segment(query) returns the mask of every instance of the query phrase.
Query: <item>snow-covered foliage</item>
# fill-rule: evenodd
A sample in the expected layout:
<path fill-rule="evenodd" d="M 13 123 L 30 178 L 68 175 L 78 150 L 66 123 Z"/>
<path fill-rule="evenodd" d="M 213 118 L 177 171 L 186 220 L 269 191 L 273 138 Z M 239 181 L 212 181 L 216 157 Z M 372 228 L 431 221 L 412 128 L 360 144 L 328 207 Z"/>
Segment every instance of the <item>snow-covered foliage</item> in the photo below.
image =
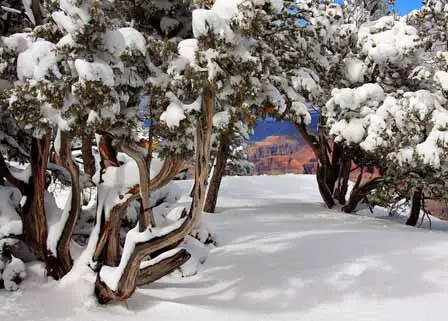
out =
<path fill-rule="evenodd" d="M 13 291 L 17 290 L 20 283 L 26 276 L 25 267 L 23 262 L 12 254 L 13 250 L 20 241 L 19 239 L 22 234 L 22 222 L 17 211 L 21 199 L 20 192 L 15 188 L 1 186 L 0 191 L 0 288 L 4 288 L 9 291 Z"/>
<path fill-rule="evenodd" d="M 405 18 L 386 16 L 374 21 L 368 21 L 359 26 L 356 54 L 357 66 L 352 70 L 360 75 L 351 77 L 364 80 L 364 84 L 358 87 L 334 89 L 325 109 L 326 122 L 331 136 L 335 141 L 365 152 L 383 172 L 386 182 L 402 195 L 407 197 L 412 188 L 422 189 L 426 195 L 436 198 L 446 198 L 446 135 L 448 112 L 446 108 L 447 66 L 445 58 L 446 42 L 443 33 L 447 19 L 443 1 L 426 1 L 424 7 Z"/>

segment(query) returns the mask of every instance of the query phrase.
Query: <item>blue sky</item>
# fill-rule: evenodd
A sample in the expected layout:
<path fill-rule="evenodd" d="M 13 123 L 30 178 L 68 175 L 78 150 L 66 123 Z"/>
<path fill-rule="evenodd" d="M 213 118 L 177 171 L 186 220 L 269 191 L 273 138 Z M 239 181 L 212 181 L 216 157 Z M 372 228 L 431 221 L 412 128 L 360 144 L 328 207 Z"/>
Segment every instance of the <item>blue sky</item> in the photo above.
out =
<path fill-rule="evenodd" d="M 422 0 L 396 0 L 396 4 L 395 7 L 399 14 L 406 14 L 413 10 L 414 9 L 416 9 L 422 6 Z M 340 3 L 344 0 L 337 0 L 335 1 Z"/>
<path fill-rule="evenodd" d="M 396 4 L 395 6 L 397 11 L 401 14 L 405 14 L 409 12 L 422 6 L 422 1 L 420 0 L 396 0 Z"/>

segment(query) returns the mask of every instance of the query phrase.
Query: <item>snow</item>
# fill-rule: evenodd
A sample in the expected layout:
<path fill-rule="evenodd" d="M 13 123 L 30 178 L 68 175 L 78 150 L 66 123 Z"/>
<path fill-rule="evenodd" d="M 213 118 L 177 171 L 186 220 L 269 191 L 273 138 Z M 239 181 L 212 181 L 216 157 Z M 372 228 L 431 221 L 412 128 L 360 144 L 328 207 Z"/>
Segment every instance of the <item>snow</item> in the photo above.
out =
<path fill-rule="evenodd" d="M 165 123 L 170 129 L 175 129 L 173 128 L 179 127 L 181 121 L 185 119 L 186 117 L 183 111 L 182 105 L 178 102 L 176 101 L 172 101 L 168 106 L 165 112 L 163 112 L 160 118 L 161 122 Z"/>
<path fill-rule="evenodd" d="M 82 59 L 75 59 L 75 67 L 78 74 L 82 82 L 89 81 L 97 81 L 102 82 L 106 85 L 111 87 L 114 86 L 114 74 L 112 68 L 105 62 L 99 60 L 94 62 L 88 62 Z"/>
<path fill-rule="evenodd" d="M 219 129 L 223 129 L 227 127 L 230 121 L 230 112 L 227 110 L 224 111 L 216 113 L 215 114 L 213 117 L 213 126 Z"/>
<path fill-rule="evenodd" d="M 171 92 L 167 92 L 167 96 L 171 101 L 166 109 L 160 117 L 160 121 L 164 123 L 171 129 L 173 129 L 180 126 L 181 121 L 187 118 L 185 115 L 194 111 L 200 111 L 201 107 L 202 99 L 200 95 L 195 101 L 190 104 L 184 104 L 177 99 Z"/>
<path fill-rule="evenodd" d="M 16 209 L 17 209 L 21 199 L 21 195 L 20 191 L 16 188 L 12 187 L 0 186 L 0 238 L 1 238 L 10 234 L 15 235 L 20 235 L 22 231 L 22 225 L 20 217 Z"/>
<path fill-rule="evenodd" d="M 217 0 L 210 10 L 206 9 L 195 9 L 192 14 L 192 22 L 193 34 L 196 39 L 206 35 L 211 32 L 222 37 L 228 41 L 232 41 L 235 39 L 235 35 L 229 23 L 231 18 L 233 18 L 238 12 L 237 4 L 242 0 Z"/>
<path fill-rule="evenodd" d="M 2 37 L 2 41 L 3 41 L 7 48 L 18 53 L 22 53 L 24 51 L 32 47 L 33 40 L 32 36 L 28 33 L 16 33 L 12 35 L 7 37 Z"/>
<path fill-rule="evenodd" d="M 364 76 L 367 70 L 367 66 L 360 60 L 355 58 L 346 58 L 345 60 L 344 58 L 345 75 L 347 80 L 352 84 L 357 83 L 362 83 L 364 80 Z"/>
<path fill-rule="evenodd" d="M 109 30 L 105 32 L 103 39 L 105 48 L 108 52 L 117 57 L 121 55 L 124 50 L 126 46 L 127 42 L 124 35 L 118 30 Z"/>
<path fill-rule="evenodd" d="M 20 81 L 24 81 L 33 77 L 34 73 L 34 66 L 33 61 L 32 50 L 31 49 L 27 49 L 19 54 L 17 60 L 17 76 Z"/>
<path fill-rule="evenodd" d="M 420 51 L 417 49 L 420 44 L 420 40 L 417 29 L 405 23 L 404 21 L 396 20 L 394 16 L 385 16 L 375 21 L 365 23 L 360 27 L 358 36 L 360 45 L 364 53 L 377 64 L 390 63 L 394 65 L 404 65 L 408 62 L 407 58 Z"/>
<path fill-rule="evenodd" d="M 303 119 L 303 123 L 308 126 L 311 122 L 311 116 L 308 110 L 308 107 L 303 103 L 299 101 L 295 101 L 297 102 L 293 102 L 291 108 L 300 119 Z"/>
<path fill-rule="evenodd" d="M 0 319 L 8 321 L 44 321 L 83 320 L 141 321 L 156 317 L 168 321 L 188 320 L 247 321 L 273 320 L 294 321 L 298 320 L 373 321 L 425 321 L 430 314 L 432 320 L 442 321 L 446 320 L 448 237 L 445 231 L 407 227 L 386 216 L 379 218 L 344 214 L 323 207 L 314 176 L 288 175 L 273 177 L 269 176 L 224 178 L 216 214 L 205 214 L 202 219 L 214 229 L 219 238 L 219 246 L 210 250 L 207 259 L 196 275 L 180 278 L 179 271 L 150 285 L 138 288 L 125 307 L 119 304 L 102 307 L 96 305 L 92 296 L 94 274 L 89 274 L 72 283 L 45 281 L 42 265 L 27 265 L 28 278 L 22 283 L 20 293 L 0 292 Z M 191 181 L 179 181 L 179 185 L 185 194 L 181 201 L 187 203 Z M 447 229 L 447 222 L 433 221 L 433 228 Z"/>
<path fill-rule="evenodd" d="M 444 91 L 448 91 L 448 73 L 444 71 L 437 71 L 434 76 L 434 80 L 439 84 Z"/>
<path fill-rule="evenodd" d="M 56 77 L 60 77 L 61 75 L 58 69 L 57 64 L 58 60 L 56 54 L 56 45 L 48 41 L 38 41 L 33 44 L 31 53 L 33 61 L 33 75 L 35 80 L 41 80 L 51 71 Z"/>
<path fill-rule="evenodd" d="M 124 39 L 125 45 L 126 48 L 132 51 L 136 50 L 140 52 L 143 56 L 146 56 L 147 51 L 146 47 L 147 45 L 146 41 L 144 37 L 140 32 L 133 28 L 128 27 L 126 28 L 122 28 L 118 30 L 122 35 Z"/>
<path fill-rule="evenodd" d="M 15 281 L 15 280 L 18 276 L 20 279 L 24 279 L 26 277 L 25 266 L 23 262 L 19 259 L 12 257 L 12 258 L 11 262 L 7 264 L 1 275 L 1 277 L 3 280 L 5 289 L 9 291 L 15 291 L 18 289 L 18 285 Z"/>
<path fill-rule="evenodd" d="M 78 27 L 64 12 L 60 11 L 57 11 L 52 13 L 52 18 L 61 30 L 64 30 L 70 34 L 75 34 L 75 33 L 78 28 Z"/>
<path fill-rule="evenodd" d="M 90 1 L 84 1 L 80 3 L 78 1 L 74 0 L 59 0 L 59 4 L 61 9 L 67 13 L 67 15 L 74 17 L 80 18 L 81 20 L 84 24 L 88 24 L 91 18 L 89 11 L 90 7 Z"/>
<path fill-rule="evenodd" d="M 54 211 L 61 214 L 53 220 L 48 219 L 48 227 L 47 246 L 48 250 L 52 253 L 53 256 L 57 257 L 57 247 L 64 228 L 67 221 L 69 217 L 71 208 L 71 192 L 69 192 L 66 199 L 66 203 L 64 208 L 61 213 L 58 208 L 54 206 L 50 209 L 46 208 L 46 212 L 54 212 L 51 214 L 55 215 Z"/>
<path fill-rule="evenodd" d="M 178 45 L 178 51 L 180 56 L 186 58 L 190 64 L 195 62 L 195 58 L 196 52 L 198 49 L 198 40 L 196 39 L 188 39 L 181 41 Z"/>

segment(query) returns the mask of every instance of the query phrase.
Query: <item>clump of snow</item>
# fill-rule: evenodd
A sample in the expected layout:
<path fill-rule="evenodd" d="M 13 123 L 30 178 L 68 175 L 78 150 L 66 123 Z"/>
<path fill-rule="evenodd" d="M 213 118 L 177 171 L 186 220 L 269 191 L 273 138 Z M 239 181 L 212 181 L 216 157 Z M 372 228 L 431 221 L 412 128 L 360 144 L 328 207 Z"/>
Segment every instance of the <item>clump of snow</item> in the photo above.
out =
<path fill-rule="evenodd" d="M 437 71 L 434 76 L 434 80 L 439 84 L 444 91 L 448 91 L 448 73 L 444 71 Z"/>
<path fill-rule="evenodd" d="M 22 235 L 22 226 L 21 219 L 16 209 L 18 208 L 21 200 L 21 193 L 17 188 L 11 187 L 0 186 L 0 238 L 9 235 Z"/>
<path fill-rule="evenodd" d="M 89 81 L 95 81 L 102 82 L 106 85 L 111 87 L 114 86 L 114 74 L 112 68 L 105 62 L 98 60 L 94 62 L 89 62 L 85 60 L 81 59 L 75 59 L 75 67 L 78 74 L 82 82 Z"/>
<path fill-rule="evenodd" d="M 35 80 L 40 80 L 42 79 L 51 72 L 53 74 L 57 77 L 60 77 L 61 75 L 57 66 L 58 59 L 56 55 L 56 45 L 48 41 L 42 41 L 38 41 L 33 44 L 31 51 L 33 66 L 33 75 Z"/>
<path fill-rule="evenodd" d="M 326 104 L 325 114 L 328 118 L 328 122 L 330 125 L 330 133 L 335 139 L 335 141 L 344 141 L 348 144 L 360 144 L 366 136 L 369 118 L 376 110 L 385 99 L 385 94 L 383 89 L 377 84 L 364 84 L 363 86 L 354 89 L 346 88 L 332 90 L 332 97 Z"/>
<path fill-rule="evenodd" d="M 305 125 L 309 125 L 311 122 L 311 116 L 308 110 L 308 107 L 303 103 L 299 101 L 295 101 L 294 103 L 293 101 L 291 108 L 292 110 Z"/>
<path fill-rule="evenodd" d="M 20 81 L 24 81 L 30 79 L 34 76 L 34 67 L 33 60 L 32 49 L 27 49 L 19 54 L 17 60 L 17 77 Z"/>
<path fill-rule="evenodd" d="M 177 101 L 172 101 L 168 106 L 165 112 L 163 112 L 160 118 L 160 120 L 166 124 L 170 129 L 173 129 L 180 126 L 180 122 L 186 118 L 185 113 L 184 115 L 183 107 L 181 103 Z"/>
<path fill-rule="evenodd" d="M 213 126 L 220 129 L 225 128 L 227 127 L 230 121 L 230 112 L 227 110 L 224 111 L 216 113 L 213 117 Z"/>
<path fill-rule="evenodd" d="M 143 35 L 137 30 L 133 28 L 127 27 L 125 28 L 121 28 L 118 30 L 122 35 L 124 39 L 125 45 L 126 48 L 131 51 L 131 52 L 135 50 L 139 52 L 144 56 L 146 56 L 147 50 L 146 46 L 147 46 L 146 40 L 145 39 Z"/>
<path fill-rule="evenodd" d="M 189 260 L 182 265 L 176 272 L 175 270 L 173 274 L 175 277 L 178 273 L 182 277 L 187 277 L 192 276 L 197 274 L 200 268 L 206 260 L 209 254 L 209 250 L 197 239 L 190 236 L 186 236 L 183 241 L 179 247 L 182 249 L 186 249 L 191 256 Z"/>
<path fill-rule="evenodd" d="M 18 53 L 22 53 L 26 50 L 31 48 L 33 43 L 33 39 L 31 35 L 28 33 L 16 33 L 12 35 L 7 37 L 3 37 L 1 38 L 3 42 L 8 49 Z"/>
<path fill-rule="evenodd" d="M 388 63 L 395 65 L 406 65 L 413 54 L 415 54 L 421 44 L 417 29 L 409 25 L 404 21 L 396 20 L 394 16 L 385 16 L 375 21 L 365 23 L 360 27 L 358 35 L 359 43 L 362 48 L 362 52 L 366 54 L 374 62 L 382 65 Z"/>
<path fill-rule="evenodd" d="M 346 58 L 345 60 L 344 58 L 345 75 L 346 79 L 352 84 L 358 83 L 362 83 L 364 80 L 364 76 L 366 72 L 367 66 L 360 60 L 356 58 Z"/>
<path fill-rule="evenodd" d="M 19 285 L 26 276 L 25 264 L 19 259 L 13 256 L 10 262 L 6 264 L 3 271 L 0 270 L 1 274 L 0 279 L 3 279 L 3 283 L 6 290 L 11 291 L 15 291 L 19 289 Z"/>
<path fill-rule="evenodd" d="M 202 99 L 200 96 L 191 104 L 184 104 L 177 99 L 172 93 L 167 93 L 168 99 L 169 97 L 171 101 L 167 108 L 160 117 L 160 121 L 164 123 L 171 129 L 173 129 L 180 126 L 181 121 L 187 118 L 186 114 L 196 111 L 200 111 L 201 107 Z"/>
<path fill-rule="evenodd" d="M 126 40 L 124 35 L 118 30 L 109 30 L 104 34 L 103 39 L 104 45 L 106 50 L 110 53 L 115 56 L 120 56 L 124 50 L 127 44 L 127 40 Z"/>

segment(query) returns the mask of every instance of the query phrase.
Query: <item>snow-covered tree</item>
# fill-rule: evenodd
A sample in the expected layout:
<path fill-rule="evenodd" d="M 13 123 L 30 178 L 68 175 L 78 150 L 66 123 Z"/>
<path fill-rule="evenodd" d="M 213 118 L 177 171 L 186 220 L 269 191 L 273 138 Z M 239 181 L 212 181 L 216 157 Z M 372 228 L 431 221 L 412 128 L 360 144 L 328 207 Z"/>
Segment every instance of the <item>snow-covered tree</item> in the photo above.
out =
<path fill-rule="evenodd" d="M 180 103 L 192 97 L 191 82 L 184 82 L 169 76 L 170 70 L 174 70 L 179 62 L 175 41 L 164 42 L 160 38 L 141 33 L 116 17 L 107 15 L 112 4 L 98 1 L 60 1 L 60 9 L 51 13 L 52 21 L 35 29 L 32 34 L 14 34 L 6 39 L 2 58 L 5 62 L 2 72 L 14 86 L 7 92 L 5 106 L 17 128 L 31 137 L 30 152 L 19 145 L 15 148 L 30 158 L 31 175 L 17 180 L 4 165 L 4 176 L 10 183 L 18 186 L 27 200 L 23 207 L 23 239 L 46 264 L 48 274 L 58 279 L 70 272 L 76 273 L 91 261 L 91 267 L 98 272 L 96 292 L 101 302 L 117 299 L 124 300 L 134 292 L 136 285 L 154 281 L 184 263 L 190 256 L 185 250 L 177 249 L 165 254 L 166 250 L 172 250 L 197 224 L 202 205 L 204 189 L 202 183 L 197 185 L 196 198 L 188 215 L 177 208 L 161 224 L 157 223 L 152 212 L 151 192 L 164 186 L 177 174 L 185 154 L 194 150 L 194 127 L 187 122 L 183 131 L 173 128 L 182 120 L 176 108 L 185 107 L 183 111 L 199 114 L 199 120 L 195 121 L 198 164 L 197 176 L 200 182 L 206 182 L 201 170 L 207 168 L 207 141 L 209 129 L 206 113 L 201 113 L 204 105 L 197 98 L 188 105 Z M 86 249 L 74 268 L 69 246 L 81 209 L 81 191 L 92 179 L 97 191 L 96 217 Z M 79 167 L 72 157 L 73 142 L 95 134 L 99 158 L 95 174 Z M 139 145 L 141 129 L 139 125 L 138 108 L 146 96 L 149 100 L 149 108 L 143 117 L 153 121 L 149 135 L 160 139 L 160 155 L 166 158 L 164 163 L 152 170 L 153 151 L 151 142 L 145 151 Z M 48 204 L 46 169 L 62 174 L 72 187 L 64 210 Z M 120 228 L 122 215 L 134 200 L 140 200 L 137 226 L 128 231 L 123 250 L 120 249 Z M 165 257 L 140 269 L 140 262 L 160 255 Z M 4 234 L 9 239 L 22 233 L 17 230 L 15 234 Z M 84 150 L 92 153 L 91 142 Z"/>
<path fill-rule="evenodd" d="M 446 49 L 443 30 L 447 27 L 443 2 L 427 1 L 420 11 L 412 13 L 407 19 L 387 17 L 362 25 L 359 31 L 359 44 L 362 49 L 360 57 L 368 68 L 374 67 L 369 83 L 357 88 L 345 88 L 334 90 L 331 98 L 326 107 L 327 124 L 330 128 L 330 133 L 337 141 L 365 152 L 381 168 L 383 175 L 381 192 L 389 197 L 389 203 L 397 195 L 406 198 L 413 197 L 413 203 L 410 217 L 407 224 L 415 225 L 424 202 L 425 195 L 430 198 L 445 199 L 445 186 L 446 176 L 444 168 L 446 153 L 445 141 L 446 121 L 446 98 L 444 94 L 446 67 L 443 53 Z"/>

